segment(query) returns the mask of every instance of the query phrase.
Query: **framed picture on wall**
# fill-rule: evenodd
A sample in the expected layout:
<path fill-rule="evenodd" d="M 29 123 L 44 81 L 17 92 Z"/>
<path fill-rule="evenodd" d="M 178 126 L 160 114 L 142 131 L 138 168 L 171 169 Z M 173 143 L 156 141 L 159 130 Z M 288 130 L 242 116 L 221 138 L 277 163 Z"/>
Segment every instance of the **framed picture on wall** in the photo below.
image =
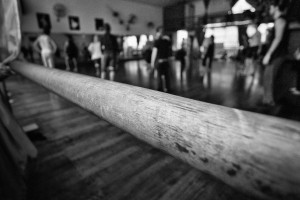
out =
<path fill-rule="evenodd" d="M 95 20 L 95 27 L 96 31 L 102 31 L 104 27 L 104 23 L 103 19 L 97 18 Z"/>
<path fill-rule="evenodd" d="M 46 28 L 51 29 L 51 26 L 50 15 L 45 13 L 37 13 L 36 16 L 37 16 L 37 20 L 38 26 L 40 29 L 44 29 Z"/>
<path fill-rule="evenodd" d="M 69 24 L 70 30 L 80 30 L 80 22 L 79 17 L 75 16 L 69 16 Z"/>

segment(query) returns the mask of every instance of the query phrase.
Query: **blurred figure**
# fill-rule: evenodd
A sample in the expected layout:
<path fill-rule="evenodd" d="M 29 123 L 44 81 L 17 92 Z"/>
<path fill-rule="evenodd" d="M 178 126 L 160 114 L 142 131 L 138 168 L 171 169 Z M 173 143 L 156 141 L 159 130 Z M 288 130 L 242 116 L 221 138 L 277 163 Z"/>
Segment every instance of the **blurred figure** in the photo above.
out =
<path fill-rule="evenodd" d="M 183 71 L 185 70 L 186 64 L 186 57 L 187 53 L 186 51 L 184 42 L 182 42 L 181 49 L 178 50 L 176 54 L 176 61 L 177 59 L 180 63 L 181 71 L 181 81 L 183 77 Z"/>
<path fill-rule="evenodd" d="M 152 47 L 153 46 L 151 41 L 147 41 L 143 49 L 142 56 L 143 54 L 143 57 L 145 60 L 148 66 L 151 65 L 151 61 Z"/>
<path fill-rule="evenodd" d="M 51 68 L 53 68 L 55 67 L 54 60 L 54 55 L 57 49 L 57 46 L 53 40 L 49 35 L 50 35 L 50 30 L 49 28 L 45 28 L 42 35 L 39 36 L 34 43 L 33 46 L 35 50 L 41 53 L 42 61 L 44 66 Z"/>
<path fill-rule="evenodd" d="M 252 24 L 248 26 L 247 33 L 249 37 L 248 42 L 249 45 L 247 50 L 245 62 L 245 68 L 243 74 L 245 75 L 249 75 L 254 76 L 254 74 L 256 70 L 257 64 L 256 62 L 261 51 L 262 46 L 261 45 L 261 34 L 258 30 L 258 26 L 256 24 Z"/>
<path fill-rule="evenodd" d="M 81 46 L 81 51 L 82 61 L 84 62 L 88 62 L 91 58 L 91 56 L 87 46 L 85 43 L 82 43 Z"/>
<path fill-rule="evenodd" d="M 34 49 L 33 45 L 34 39 L 32 38 L 28 38 L 27 44 L 28 46 L 27 45 L 28 56 L 28 60 L 33 63 L 34 61 L 34 52 L 33 48 Z"/>
<path fill-rule="evenodd" d="M 34 62 L 33 51 L 32 43 L 28 37 L 24 36 L 23 37 L 22 43 L 23 41 L 23 43 L 21 47 L 21 52 L 23 55 L 25 60 L 30 62 Z"/>
<path fill-rule="evenodd" d="M 164 31 L 162 27 L 158 27 L 157 30 L 156 40 L 154 44 L 154 47 L 152 51 L 151 61 L 151 65 L 154 70 L 155 66 L 156 65 L 157 65 L 158 79 L 158 89 L 159 91 L 170 92 L 170 63 L 169 65 L 170 60 L 169 60 L 172 55 L 172 44 L 170 39 L 168 36 L 164 35 Z"/>
<path fill-rule="evenodd" d="M 103 55 L 101 49 L 101 44 L 97 35 L 94 35 L 93 40 L 93 42 L 89 45 L 88 49 L 91 55 L 91 59 L 94 63 L 94 65 L 96 72 L 96 76 L 99 77 L 101 76 L 101 70 L 100 72 L 101 63 L 101 59 L 103 59 Z"/>
<path fill-rule="evenodd" d="M 300 96 L 300 66 L 299 68 L 300 64 L 300 48 L 298 48 L 294 54 L 294 57 L 296 61 L 295 64 L 297 65 L 296 70 L 297 68 L 297 76 L 296 87 L 291 88 L 290 91 L 291 91 L 293 95 Z"/>
<path fill-rule="evenodd" d="M 72 36 L 70 35 L 66 36 L 68 37 L 67 41 L 65 43 L 64 48 L 65 58 L 66 70 L 69 71 L 71 70 L 71 62 L 73 66 L 73 71 L 76 72 L 78 71 L 78 65 L 77 61 L 78 55 L 78 49 L 74 41 Z"/>
<path fill-rule="evenodd" d="M 215 45 L 214 41 L 214 37 L 213 34 L 210 38 L 209 44 L 203 60 L 202 65 L 205 66 L 206 66 L 207 62 L 207 58 L 208 60 L 208 70 L 210 71 L 212 69 L 212 65 L 214 57 Z"/>
<path fill-rule="evenodd" d="M 269 12 L 272 17 L 273 17 L 275 25 L 272 43 L 263 59 L 263 64 L 266 65 L 264 76 L 264 92 L 263 103 L 269 105 L 275 105 L 274 97 L 273 93 L 274 87 L 274 79 L 276 78 L 279 67 L 282 65 L 288 52 L 288 40 L 289 42 L 288 33 L 288 23 L 285 15 L 288 7 L 288 1 L 284 0 L 273 0 L 270 5 Z"/>
<path fill-rule="evenodd" d="M 115 36 L 111 34 L 111 28 L 109 24 L 105 24 L 105 32 L 103 38 L 102 36 L 101 45 L 101 49 L 103 52 L 103 60 L 101 69 L 103 74 L 107 68 L 115 69 L 116 70 L 117 65 L 116 67 L 117 56 L 119 49 L 116 37 Z"/>

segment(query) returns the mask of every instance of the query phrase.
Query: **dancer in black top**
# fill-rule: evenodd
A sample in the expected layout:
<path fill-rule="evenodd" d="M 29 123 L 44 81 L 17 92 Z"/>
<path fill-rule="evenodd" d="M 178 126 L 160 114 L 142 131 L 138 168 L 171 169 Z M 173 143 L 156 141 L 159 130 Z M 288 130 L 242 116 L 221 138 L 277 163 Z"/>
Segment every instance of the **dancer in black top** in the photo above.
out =
<path fill-rule="evenodd" d="M 204 58 L 202 64 L 204 66 L 206 66 L 207 60 L 207 58 L 209 62 L 208 66 L 208 69 L 211 70 L 212 66 L 213 59 L 214 57 L 215 45 L 214 41 L 214 37 L 213 34 L 210 38 L 209 45 Z"/>
<path fill-rule="evenodd" d="M 117 65 L 116 66 L 117 58 L 117 54 L 119 50 L 119 49 L 117 41 L 116 36 L 112 35 L 111 32 L 111 28 L 109 24 L 105 24 L 105 33 L 101 40 L 101 49 L 103 53 L 102 65 L 101 66 L 103 74 L 107 68 L 111 68 L 116 69 Z"/>
<path fill-rule="evenodd" d="M 71 62 L 73 65 L 73 71 L 76 72 L 78 71 L 77 59 L 78 57 L 78 49 L 71 35 L 67 35 L 68 38 L 64 46 L 65 58 L 66 70 L 69 71 L 71 70 Z"/>
<path fill-rule="evenodd" d="M 170 38 L 168 36 L 164 35 L 164 31 L 162 27 L 158 27 L 157 30 L 157 40 L 155 41 L 153 51 L 152 49 L 151 64 L 152 68 L 154 68 L 156 63 L 157 65 L 158 79 L 158 89 L 159 91 L 170 92 L 170 63 L 169 65 L 170 60 L 169 59 L 172 55 L 172 46 Z"/>
<path fill-rule="evenodd" d="M 263 63 L 266 67 L 264 75 L 264 92 L 263 103 L 270 105 L 275 105 L 273 93 L 274 87 L 274 79 L 276 78 L 278 70 L 285 60 L 285 56 L 287 55 L 288 49 L 288 23 L 285 17 L 286 12 L 288 7 L 288 1 L 284 0 L 273 0 L 270 6 L 270 10 L 269 11 L 274 20 L 275 26 L 274 33 L 274 38 L 269 49 L 263 59 Z"/>
<path fill-rule="evenodd" d="M 180 76 L 181 76 L 181 80 L 183 80 L 183 73 L 185 69 L 186 65 L 186 57 L 187 53 L 186 53 L 184 41 L 181 46 L 181 49 L 178 50 L 176 54 L 176 61 L 177 59 L 180 63 L 181 70 L 179 71 L 181 71 Z"/>

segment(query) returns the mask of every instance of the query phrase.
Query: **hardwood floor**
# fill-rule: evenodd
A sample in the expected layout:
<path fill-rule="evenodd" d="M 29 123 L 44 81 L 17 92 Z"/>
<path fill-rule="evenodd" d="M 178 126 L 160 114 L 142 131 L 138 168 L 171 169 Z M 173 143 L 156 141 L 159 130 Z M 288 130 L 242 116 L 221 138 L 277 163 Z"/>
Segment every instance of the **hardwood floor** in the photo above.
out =
<path fill-rule="evenodd" d="M 14 76 L 8 80 L 7 84 L 14 100 L 13 106 L 14 114 L 22 126 L 31 123 L 37 123 L 40 128 L 38 132 L 45 138 L 32 136 L 39 153 L 37 159 L 31 161 L 29 165 L 28 190 L 27 200 L 63 200 L 70 199 L 75 200 L 114 199 L 162 200 L 225 199 L 232 200 L 253 199 L 233 189 L 211 176 L 201 172 L 178 160 L 148 145 L 129 134 L 111 125 L 105 121 L 63 99 L 35 84 L 18 76 Z M 197 90 L 195 87 L 187 90 Z M 123 77 L 124 82 L 128 77 Z"/>

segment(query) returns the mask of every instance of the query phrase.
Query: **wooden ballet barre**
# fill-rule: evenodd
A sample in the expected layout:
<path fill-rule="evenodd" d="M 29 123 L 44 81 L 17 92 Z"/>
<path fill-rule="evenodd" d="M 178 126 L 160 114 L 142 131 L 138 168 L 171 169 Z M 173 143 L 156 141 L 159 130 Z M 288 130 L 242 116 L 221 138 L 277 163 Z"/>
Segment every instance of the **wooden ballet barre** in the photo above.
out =
<path fill-rule="evenodd" d="M 236 109 L 215 105 L 142 88 L 60 70 L 46 68 L 41 66 L 22 62 L 14 61 L 10 65 L 14 71 L 56 93 L 61 96 L 94 113 L 101 118 L 122 129 L 153 146 L 165 151 L 177 158 L 204 172 L 211 174 L 231 186 L 239 190 L 263 199 L 300 199 L 300 123 L 284 119 L 243 111 Z"/>

